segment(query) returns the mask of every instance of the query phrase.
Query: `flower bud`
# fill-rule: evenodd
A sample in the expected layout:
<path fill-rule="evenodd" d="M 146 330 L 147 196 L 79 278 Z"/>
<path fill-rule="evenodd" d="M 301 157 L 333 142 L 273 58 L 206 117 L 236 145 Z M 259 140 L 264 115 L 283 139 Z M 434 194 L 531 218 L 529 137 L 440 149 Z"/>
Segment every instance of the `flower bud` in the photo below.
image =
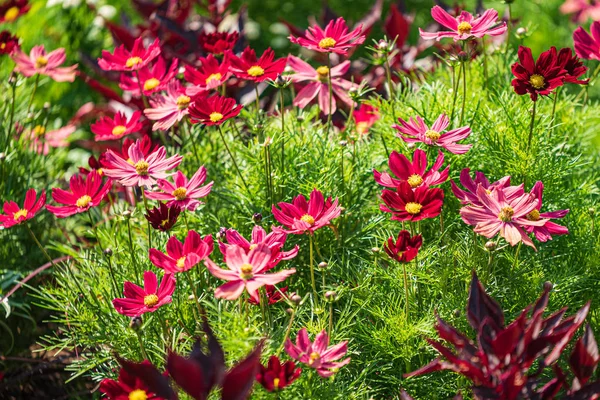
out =
<path fill-rule="evenodd" d="M 374 253 L 378 253 L 382 250 L 381 249 L 377 247 L 374 247 L 370 250 Z"/>
<path fill-rule="evenodd" d="M 296 118 L 297 121 L 299 122 L 303 122 L 305 119 L 306 118 L 302 115 L 298 115 Z"/>
<path fill-rule="evenodd" d="M 46 102 L 43 104 L 43 108 L 47 110 L 51 107 L 51 106 L 50 102 Z"/>
<path fill-rule="evenodd" d="M 588 210 L 588 214 L 589 212 L 590 216 L 594 216 L 595 214 L 595 208 L 591 207 Z"/>
<path fill-rule="evenodd" d="M 490 252 L 495 250 L 497 246 L 497 244 L 496 243 L 492 241 L 487 241 L 485 245 L 485 249 Z"/>
<path fill-rule="evenodd" d="M 294 311 L 292 308 L 287 308 L 286 311 L 286 313 L 291 315 L 292 313 L 293 315 Z"/>
<path fill-rule="evenodd" d="M 551 282 L 547 281 L 545 283 L 544 281 L 543 287 L 545 291 L 551 291 L 553 288 L 553 284 Z"/>
<path fill-rule="evenodd" d="M 280 74 L 278 74 L 276 79 L 275 82 L 279 87 L 284 86 L 288 81 Z"/>
<path fill-rule="evenodd" d="M 132 214 L 133 213 L 129 210 L 125 210 L 124 212 L 123 210 L 122 216 L 126 218 L 130 218 Z"/>
<path fill-rule="evenodd" d="M 111 257 L 113 254 L 113 252 L 111 248 L 106 248 L 104 251 L 104 255 L 107 257 Z"/>
<path fill-rule="evenodd" d="M 519 27 L 516 31 L 516 35 L 520 37 L 522 37 L 526 35 L 528 31 L 527 32 L 527 28 L 523 27 Z"/>
<path fill-rule="evenodd" d="M 135 331 L 137 331 L 142 327 L 143 321 L 141 316 L 134 316 L 136 317 L 132 317 L 129 324 L 129 328 Z"/>
<path fill-rule="evenodd" d="M 322 262 L 318 264 L 318 267 L 321 269 L 326 269 L 328 267 L 328 263 L 326 262 Z"/>
<path fill-rule="evenodd" d="M 345 140 L 341 140 L 339 143 L 340 146 L 345 147 L 347 146 L 348 142 Z"/>
<path fill-rule="evenodd" d="M 462 62 L 464 62 L 469 60 L 469 56 L 467 52 L 464 51 L 460 51 L 457 56 L 458 60 Z"/>
<path fill-rule="evenodd" d="M 216 235 L 217 240 L 224 240 L 226 236 L 226 231 L 228 230 L 224 227 L 221 227 Z"/>
<path fill-rule="evenodd" d="M 290 298 L 291 301 L 297 305 L 302 301 L 302 297 L 295 293 Z"/>
<path fill-rule="evenodd" d="M 4 160 L 6 158 L 6 154 L 4 152 L 0 152 L 0 161 Z"/>
<path fill-rule="evenodd" d="M 406 145 L 408 149 L 412 149 L 415 148 L 415 143 L 414 143 L 410 142 L 412 143 L 407 143 Z"/>
<path fill-rule="evenodd" d="M 377 45 L 377 49 L 384 52 L 388 50 L 389 49 L 389 45 L 387 41 L 383 39 L 381 39 L 378 43 Z"/>
<path fill-rule="evenodd" d="M 334 291 L 327 291 L 324 296 L 325 296 L 325 298 L 331 301 L 335 300 L 337 293 Z"/>
<path fill-rule="evenodd" d="M 456 318 L 460 317 L 461 313 L 461 310 L 459 309 L 455 309 L 453 313 L 455 317 L 458 317 Z"/>
<path fill-rule="evenodd" d="M 261 213 L 255 213 L 254 215 L 253 213 L 252 219 L 255 224 L 259 224 L 262 220 L 263 217 Z"/>

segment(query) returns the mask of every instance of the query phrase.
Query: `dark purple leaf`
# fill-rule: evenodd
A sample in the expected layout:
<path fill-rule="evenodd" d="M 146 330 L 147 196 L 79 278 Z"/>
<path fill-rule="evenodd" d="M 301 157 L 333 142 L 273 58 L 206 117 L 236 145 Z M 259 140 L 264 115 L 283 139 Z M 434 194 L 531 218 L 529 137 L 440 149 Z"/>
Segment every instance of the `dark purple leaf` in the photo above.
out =
<path fill-rule="evenodd" d="M 600 359 L 597 344 L 593 333 L 589 324 L 585 327 L 585 333 L 576 343 L 569 359 L 569 364 L 580 385 L 585 385 L 593 373 Z"/>
<path fill-rule="evenodd" d="M 400 399 L 403 400 L 414 400 L 405 390 L 401 389 L 400 395 Z"/>
<path fill-rule="evenodd" d="M 504 327 L 504 315 L 498 303 L 488 295 L 478 279 L 475 271 L 473 271 L 467 308 L 467 318 L 470 324 L 475 330 L 479 331 L 479 327 L 484 319 L 488 317 L 495 323 L 498 328 Z"/>
<path fill-rule="evenodd" d="M 228 371 L 223 381 L 222 390 L 222 400 L 243 400 L 247 398 L 255 380 L 256 375 L 259 370 L 260 364 L 260 355 L 262 350 L 263 342 L 261 342 L 247 357 Z"/>
<path fill-rule="evenodd" d="M 177 395 L 170 386 L 168 377 L 160 373 L 156 367 L 149 362 L 137 363 L 118 358 L 119 362 L 125 371 L 132 375 L 137 377 L 144 382 L 145 385 L 156 395 L 168 400 L 177 399 Z"/>
<path fill-rule="evenodd" d="M 571 324 L 569 324 L 568 328 L 564 333 L 561 339 L 555 346 L 551 353 L 547 355 L 544 361 L 544 365 L 550 365 L 556 361 L 575 333 L 576 331 L 584 321 L 586 317 L 590 307 L 590 301 L 575 314 Z M 562 324 L 554 330 L 559 330 Z"/>

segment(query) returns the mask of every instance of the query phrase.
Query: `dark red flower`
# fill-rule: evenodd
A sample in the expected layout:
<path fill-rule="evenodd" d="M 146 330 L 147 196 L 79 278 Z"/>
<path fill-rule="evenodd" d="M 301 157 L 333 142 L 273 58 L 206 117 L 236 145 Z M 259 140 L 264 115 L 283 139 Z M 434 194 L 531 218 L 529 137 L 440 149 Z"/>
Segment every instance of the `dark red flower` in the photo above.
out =
<path fill-rule="evenodd" d="M 551 94 L 554 89 L 563 85 L 565 81 L 565 76 L 567 72 L 564 67 L 559 61 L 557 51 L 555 47 L 551 47 L 549 51 L 543 52 L 535 62 L 530 48 L 520 46 L 518 52 L 519 62 L 512 65 L 512 72 L 515 77 L 512 81 L 512 85 L 517 94 L 522 95 L 528 93 L 533 101 L 537 101 L 539 95 L 545 96 Z"/>
<path fill-rule="evenodd" d="M 380 205 L 380 211 L 393 213 L 392 220 L 403 221 L 417 221 L 428 218 L 434 218 L 440 214 L 444 198 L 444 193 L 442 189 L 436 188 L 429 188 L 425 186 L 420 186 L 413 190 L 407 181 L 401 181 L 397 188 L 397 191 L 387 190 L 382 191 L 382 198 L 385 203 Z"/>
<path fill-rule="evenodd" d="M 265 296 L 268 301 L 268 305 L 272 305 L 279 302 L 285 298 L 286 298 L 285 294 L 289 287 L 283 287 L 278 290 L 274 285 L 265 285 Z M 249 303 L 255 305 L 260 305 L 260 302 L 253 298 L 249 296 L 248 301 Z"/>
<path fill-rule="evenodd" d="M 219 32 L 207 33 L 203 32 L 197 37 L 201 48 L 207 53 L 218 55 L 224 54 L 225 52 L 233 49 L 239 37 L 239 32 Z"/>
<path fill-rule="evenodd" d="M 566 70 L 565 83 L 582 84 L 587 84 L 590 79 L 581 80 L 577 79 L 582 76 L 586 73 L 588 69 L 577 56 L 573 54 L 572 50 L 569 48 L 562 48 L 558 54 L 558 63 Z"/>
<path fill-rule="evenodd" d="M 5 54 L 11 54 L 13 50 L 19 46 L 17 37 L 12 35 L 10 32 L 5 30 L 5 31 L 0 32 L 0 55 Z"/>
<path fill-rule="evenodd" d="M 176 205 L 169 207 L 164 203 L 159 203 L 159 206 L 148 210 L 145 217 L 150 223 L 153 228 L 164 232 L 169 231 L 176 223 L 179 216 L 181 212 L 181 208 Z"/>
<path fill-rule="evenodd" d="M 46 193 L 42 189 L 39 199 L 36 200 L 37 195 L 35 189 L 29 189 L 26 193 L 24 204 L 22 208 L 16 203 L 13 201 L 4 202 L 3 208 L 4 214 L 0 214 L 0 226 L 7 228 L 21 223 L 33 218 L 42 208 L 46 202 Z"/>
<path fill-rule="evenodd" d="M 98 159 L 93 155 L 90 156 L 88 160 L 89 169 L 84 167 L 79 167 L 79 171 L 82 175 L 86 175 L 90 174 L 91 171 L 95 171 L 99 174 L 97 175 L 103 176 L 102 163 L 102 162 L 104 158 L 104 152 Z"/>
<path fill-rule="evenodd" d="M 111 400 L 155 400 L 172 399 L 176 398 L 175 394 L 169 385 L 167 377 L 160 373 L 147 359 L 140 363 L 136 363 L 124 360 L 119 360 L 122 366 L 119 372 L 118 380 L 104 379 L 100 385 L 99 391 L 104 394 Z"/>
<path fill-rule="evenodd" d="M 241 105 L 237 105 L 235 99 L 223 97 L 217 95 L 211 97 L 197 99 L 189 109 L 189 114 L 192 124 L 198 124 L 198 123 L 209 126 L 214 125 L 220 125 L 230 118 L 233 118 L 239 114 L 243 106 Z"/>
<path fill-rule="evenodd" d="M 390 258 L 400 262 L 410 262 L 417 256 L 422 243 L 422 236 L 418 235 L 411 237 L 410 233 L 406 230 L 401 230 L 395 240 L 393 237 L 388 238 L 387 242 L 384 246 L 384 249 Z"/>
<path fill-rule="evenodd" d="M 29 5 L 28 0 L 9 0 L 0 5 L 0 23 L 9 22 L 13 22 L 20 16 L 28 12 L 31 6 Z"/>
<path fill-rule="evenodd" d="M 279 74 L 283 73 L 287 62 L 287 58 L 275 59 L 275 52 L 269 47 L 258 59 L 254 50 L 247 46 L 242 53 L 241 57 L 230 54 L 231 71 L 239 78 L 256 82 L 262 82 L 266 80 L 275 80 Z"/>
<path fill-rule="evenodd" d="M 273 355 L 269 359 L 267 366 L 260 365 L 260 372 L 256 375 L 256 379 L 268 392 L 278 391 L 283 389 L 288 386 L 300 376 L 301 372 L 301 368 L 296 368 L 296 364 L 292 361 L 281 362 L 277 356 Z"/>

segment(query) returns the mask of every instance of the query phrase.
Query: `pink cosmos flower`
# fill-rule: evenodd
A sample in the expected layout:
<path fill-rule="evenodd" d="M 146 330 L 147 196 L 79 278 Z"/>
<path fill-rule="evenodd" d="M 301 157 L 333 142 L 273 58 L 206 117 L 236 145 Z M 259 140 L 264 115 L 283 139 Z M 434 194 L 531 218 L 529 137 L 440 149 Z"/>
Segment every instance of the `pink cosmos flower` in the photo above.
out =
<path fill-rule="evenodd" d="M 340 368 L 348 364 L 352 359 L 349 357 L 341 361 L 337 361 L 347 353 L 347 340 L 336 345 L 329 347 L 329 338 L 325 330 L 321 331 L 316 337 L 313 343 L 310 342 L 306 328 L 303 328 L 298 332 L 295 344 L 288 338 L 285 344 L 285 352 L 292 358 L 306 365 L 311 368 L 314 368 L 321 377 L 326 378 L 330 377 Z"/>
<path fill-rule="evenodd" d="M 449 167 L 440 172 L 439 171 L 444 161 L 444 157 L 443 152 L 439 151 L 438 157 L 429 171 L 427 171 L 427 154 L 422 149 L 416 149 L 414 153 L 412 162 L 404 155 L 394 151 L 390 155 L 388 164 L 390 169 L 399 179 L 393 178 L 390 174 L 385 172 L 381 173 L 374 169 L 373 172 L 376 182 L 383 186 L 394 188 L 398 187 L 401 181 L 406 181 L 413 189 L 423 185 L 429 187 L 441 184 L 447 180 L 449 171 Z"/>
<path fill-rule="evenodd" d="M 595 21 L 600 20 L 600 1 L 596 0 L 566 0 L 560 7 L 561 13 L 566 14 L 573 14 L 573 20 L 578 23 L 581 24 L 586 22 L 590 19 Z"/>
<path fill-rule="evenodd" d="M 311 233 L 324 226 L 329 225 L 332 220 L 338 217 L 341 213 L 341 209 L 338 205 L 338 200 L 337 198 L 332 202 L 331 196 L 325 200 L 323 194 L 315 188 L 310 195 L 309 201 L 301 194 L 294 198 L 292 204 L 283 202 L 278 203 L 280 210 L 274 205 L 272 207 L 273 216 L 277 221 L 289 229 L 286 233 L 296 234 Z"/>
<path fill-rule="evenodd" d="M 348 55 L 348 50 L 364 42 L 365 36 L 362 32 L 362 25 L 360 25 L 350 32 L 344 18 L 340 17 L 335 20 L 333 20 L 328 23 L 324 30 L 317 25 L 308 28 L 305 33 L 305 37 L 298 37 L 290 36 L 289 40 L 293 43 L 317 52 L 334 53 L 341 55 Z"/>
<path fill-rule="evenodd" d="M 178 70 L 178 59 L 173 59 L 169 68 L 167 68 L 165 59 L 159 56 L 156 62 L 152 67 L 148 66 L 139 70 L 137 75 L 122 74 L 120 80 L 119 87 L 124 90 L 129 92 L 134 96 L 140 97 L 140 86 L 144 95 L 149 96 L 157 92 L 164 90 L 177 74 Z M 138 81 L 139 74 L 139 83 Z"/>
<path fill-rule="evenodd" d="M 293 102 L 295 106 L 302 108 L 306 107 L 314 98 L 318 96 L 318 102 L 320 110 L 326 115 L 335 113 L 336 109 L 336 101 L 332 101 L 332 111 L 329 110 L 329 93 L 328 80 L 329 68 L 326 66 L 321 66 L 316 69 L 304 61 L 294 56 L 288 56 L 288 64 L 296 72 L 291 77 L 292 81 L 297 83 L 304 82 L 308 82 L 299 92 Z M 346 106 L 350 106 L 354 103 L 348 94 L 348 90 L 356 85 L 349 81 L 342 79 L 350 67 L 350 61 L 347 60 L 331 69 L 331 80 L 334 97 L 339 98 Z"/>
<path fill-rule="evenodd" d="M 105 50 L 102 51 L 102 57 L 98 59 L 98 64 L 103 70 L 110 71 L 137 71 L 145 67 L 161 54 L 160 44 L 158 38 L 146 49 L 144 46 L 142 37 L 135 39 L 133 47 L 130 52 L 123 44 L 115 49 L 113 54 Z"/>
<path fill-rule="evenodd" d="M 35 127 L 24 134 L 24 137 L 30 141 L 30 148 L 39 154 L 48 155 L 51 148 L 67 147 L 69 143 L 67 140 L 77 129 L 75 125 L 70 124 L 61 128 L 50 131 L 46 131 L 46 128 L 40 125 L 36 125 Z"/>
<path fill-rule="evenodd" d="M 147 156 L 143 153 L 142 148 L 143 144 L 142 140 L 137 140 L 128 150 L 129 160 L 125 160 L 111 150 L 107 150 L 105 158 L 108 165 L 104 168 L 104 174 L 109 177 L 116 179 L 124 186 L 144 186 L 149 187 L 156 183 L 156 179 L 164 179 L 170 175 L 165 172 L 178 166 L 183 158 L 179 154 L 166 159 L 166 150 L 162 146 Z"/>
<path fill-rule="evenodd" d="M 29 55 L 22 52 L 21 49 L 16 49 L 11 56 L 16 64 L 15 71 L 20 73 L 26 77 L 30 77 L 38 74 L 48 76 L 56 82 L 73 82 L 76 75 L 77 64 L 69 67 L 58 67 L 66 61 L 65 49 L 61 48 L 46 54 L 45 47 L 41 45 L 33 47 Z"/>
<path fill-rule="evenodd" d="M 4 202 L 3 208 L 4 214 L 0 214 L 0 226 L 6 229 L 22 223 L 35 217 L 35 216 L 42 208 L 46 202 L 46 193 L 42 190 L 39 198 L 36 202 L 37 195 L 35 189 L 29 189 L 26 194 L 22 209 L 18 204 L 13 201 Z"/>
<path fill-rule="evenodd" d="M 227 248 L 225 257 L 228 268 L 227 270 L 219 268 L 212 260 L 206 259 L 205 264 L 210 273 L 216 277 L 228 281 L 228 282 L 215 290 L 215 297 L 230 300 L 235 300 L 239 298 L 245 288 L 253 300 L 258 301 L 258 289 L 266 284 L 273 285 L 278 284 L 296 272 L 294 268 L 270 274 L 265 274 L 272 256 L 271 251 L 266 244 L 261 243 L 247 253 L 242 247 L 238 246 L 232 245 Z"/>
<path fill-rule="evenodd" d="M 195 230 L 190 230 L 187 235 L 183 244 L 174 236 L 170 237 L 166 246 L 167 255 L 154 248 L 149 249 L 149 260 L 157 267 L 163 269 L 168 273 L 177 273 L 187 271 L 209 256 L 213 250 L 213 240 L 211 235 L 207 235 L 203 240 Z"/>
<path fill-rule="evenodd" d="M 91 130 L 95 135 L 95 141 L 116 140 L 130 134 L 138 132 L 142 129 L 143 125 L 140 120 L 142 113 L 141 111 L 135 111 L 129 120 L 127 119 L 126 115 L 120 112 L 116 114 L 113 119 L 107 116 L 101 118 L 90 126 Z"/>
<path fill-rule="evenodd" d="M 540 213 L 542 205 L 542 201 L 544 185 L 541 181 L 537 181 L 530 192 L 539 200 L 537 207 L 527 214 L 526 218 L 531 221 L 537 221 L 542 218 L 548 221 L 542 226 L 527 226 L 526 229 L 528 233 L 534 233 L 537 240 L 541 242 L 545 242 L 552 239 L 552 235 L 563 235 L 569 233 L 568 229 L 549 220 L 551 218 L 563 218 L 569 213 L 569 209 Z"/>
<path fill-rule="evenodd" d="M 360 135 L 364 135 L 368 133 L 370 128 L 374 125 L 376 121 L 380 119 L 380 114 L 378 109 L 368 104 L 362 104 L 361 106 L 353 111 L 353 116 L 356 128 L 356 130 Z"/>
<path fill-rule="evenodd" d="M 275 267 L 280 261 L 293 259 L 298 254 L 299 248 L 297 244 L 291 251 L 281 251 L 287 238 L 287 233 L 281 229 L 274 228 L 267 236 L 265 229 L 257 225 L 253 229 L 250 242 L 243 237 L 234 229 L 228 229 L 225 233 L 226 243 L 219 241 L 219 249 L 226 259 L 227 249 L 232 246 L 236 246 L 240 247 L 248 254 L 251 250 L 255 248 L 260 244 L 265 244 L 271 252 L 271 258 L 265 271 L 269 270 Z"/>
<path fill-rule="evenodd" d="M 466 168 L 461 171 L 459 181 L 466 190 L 461 190 L 452 179 L 451 182 L 452 191 L 462 204 L 472 204 L 476 206 L 484 206 L 479 200 L 477 194 L 477 187 L 481 185 L 489 195 L 494 188 L 501 189 L 506 197 L 510 200 L 520 196 L 524 194 L 524 188 L 522 184 L 518 186 L 510 186 L 511 176 L 506 176 L 495 182 L 491 183 L 482 172 L 475 172 L 475 179 L 470 178 L 470 168 Z"/>
<path fill-rule="evenodd" d="M 112 187 L 112 182 L 109 178 L 103 187 L 102 184 L 102 176 L 96 171 L 91 171 L 86 177 L 78 174 L 72 176 L 69 183 L 70 188 L 70 192 L 59 188 L 52 188 L 52 197 L 56 202 L 66 206 L 57 206 L 47 205 L 46 208 L 59 218 L 63 218 L 87 211 L 91 208 L 99 205 Z"/>
<path fill-rule="evenodd" d="M 525 193 L 512 199 L 508 199 L 502 188 L 494 188 L 489 195 L 484 187 L 479 185 L 476 192 L 479 202 L 482 206 L 469 205 L 461 208 L 460 214 L 464 222 L 475 227 L 474 231 L 489 239 L 499 233 L 507 242 L 513 246 L 521 242 L 536 249 L 533 242 L 524 229 L 529 226 L 543 226 L 548 222 L 547 218 L 531 222 L 526 216 L 538 207 L 539 201 L 534 194 Z"/>
<path fill-rule="evenodd" d="M 600 60 L 600 21 L 593 21 L 590 28 L 591 35 L 581 26 L 576 29 L 573 34 L 574 46 L 577 56 L 583 59 L 594 60 Z"/>
<path fill-rule="evenodd" d="M 159 95 L 149 101 L 152 108 L 148 108 L 143 111 L 145 115 L 149 120 L 158 121 L 153 124 L 153 131 L 160 130 L 167 130 L 187 116 L 189 112 L 189 107 L 192 102 L 191 98 L 186 95 L 186 90 L 177 79 L 170 81 L 167 87 L 166 95 Z"/>
<path fill-rule="evenodd" d="M 255 82 L 262 82 L 268 80 L 275 80 L 277 76 L 283 73 L 287 62 L 287 58 L 283 58 L 275 59 L 275 53 L 270 47 L 262 54 L 260 58 L 257 58 L 255 51 L 247 46 L 243 51 L 241 57 L 230 54 L 231 70 L 238 78 Z"/>
<path fill-rule="evenodd" d="M 472 133 L 470 127 L 462 127 L 443 133 L 449 127 L 449 119 L 445 114 L 441 114 L 430 128 L 425 124 L 422 118 L 418 115 L 414 120 L 412 116 L 408 122 L 399 117 L 400 124 L 392 127 L 399 131 L 398 137 L 408 143 L 416 143 L 420 142 L 432 146 L 438 146 L 443 148 L 454 154 L 465 154 L 472 146 L 472 144 L 465 145 L 456 143 L 466 138 Z"/>
<path fill-rule="evenodd" d="M 462 40 L 466 40 L 473 37 L 480 38 L 486 35 L 493 36 L 498 36 L 504 34 L 507 29 L 506 22 L 498 22 L 498 12 L 493 9 L 486 10 L 480 18 L 475 18 L 468 12 L 464 11 L 456 18 L 447 13 L 442 7 L 436 5 L 432 9 L 431 13 L 434 20 L 444 27 L 450 29 L 450 31 L 431 32 L 424 32 L 421 28 L 419 31 L 422 38 L 426 40 L 439 40 L 446 37 L 451 37 L 455 41 Z"/>
<path fill-rule="evenodd" d="M 218 59 L 211 54 L 210 54 L 205 58 L 200 57 L 201 66 L 198 70 L 188 65 L 185 66 L 184 79 L 193 85 L 193 86 L 187 88 L 185 93 L 189 96 L 194 96 L 217 88 L 224 84 L 232 75 L 230 61 L 227 53 L 220 65 Z"/>
<path fill-rule="evenodd" d="M 213 181 L 204 186 L 200 186 L 206 181 L 206 168 L 202 165 L 189 181 L 181 171 L 176 172 L 174 178 L 174 184 L 164 179 L 158 179 L 157 183 L 162 192 L 147 192 L 146 195 L 149 199 L 168 201 L 167 206 L 171 206 L 176 205 L 181 208 L 193 211 L 202 203 L 197 199 L 205 197 L 210 193 Z"/>
<path fill-rule="evenodd" d="M 140 287 L 127 280 L 124 284 L 124 289 L 123 293 L 126 298 L 118 298 L 113 300 L 113 304 L 117 312 L 123 315 L 131 317 L 139 316 L 145 313 L 156 311 L 159 307 L 172 302 L 172 294 L 174 293 L 176 281 L 173 274 L 165 273 L 159 286 L 156 274 L 150 271 L 144 271 L 144 288 Z"/>

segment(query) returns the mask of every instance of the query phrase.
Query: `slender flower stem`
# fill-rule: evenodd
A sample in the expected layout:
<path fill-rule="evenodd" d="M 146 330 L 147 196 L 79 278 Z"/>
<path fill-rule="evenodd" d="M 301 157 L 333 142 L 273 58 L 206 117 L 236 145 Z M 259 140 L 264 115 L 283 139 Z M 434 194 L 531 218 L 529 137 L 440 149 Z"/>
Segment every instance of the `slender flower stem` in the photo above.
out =
<path fill-rule="evenodd" d="M 508 15 L 507 26 L 506 47 L 504 57 L 504 63 L 506 69 L 508 66 L 508 56 L 510 47 L 511 33 L 512 23 L 512 19 L 511 4 L 507 2 L 507 9 Z"/>
<path fill-rule="evenodd" d="M 455 111 L 456 103 L 458 95 L 458 88 L 460 83 L 461 75 L 461 70 L 458 71 L 458 75 L 456 72 L 456 67 L 453 67 L 452 70 L 453 71 L 452 76 L 453 99 L 450 121 L 454 120 Z"/>
<path fill-rule="evenodd" d="M 328 71 L 328 81 L 329 103 L 329 111 L 327 119 L 327 136 L 329 136 L 331 125 L 332 116 L 333 96 L 332 84 L 331 73 L 331 58 L 330 53 L 327 53 Z"/>
<path fill-rule="evenodd" d="M 285 111 L 284 96 L 283 87 L 280 90 L 280 102 L 281 124 L 281 177 L 285 176 L 284 175 L 285 169 Z M 281 198 L 284 199 L 284 186 L 282 181 L 281 188 Z"/>
<path fill-rule="evenodd" d="M 145 108 L 149 108 L 149 103 L 147 98 L 144 92 L 140 79 L 138 70 L 135 71 L 136 78 L 140 92 L 140 96 L 142 99 Z"/>
<path fill-rule="evenodd" d="M 196 305 L 193 309 L 195 320 L 197 323 L 199 320 L 199 315 L 202 315 L 201 305 L 200 307 L 198 295 L 192 278 L 189 272 L 191 271 L 185 271 L 187 272 L 183 272 L 190 286 L 193 296 L 195 304 Z"/>
<path fill-rule="evenodd" d="M 40 249 L 44 255 L 48 260 L 51 264 L 53 266 L 55 266 L 53 259 L 50 257 L 33 232 L 29 226 L 28 223 L 24 224 L 33 240 Z"/>
<path fill-rule="evenodd" d="M 487 89 L 488 74 L 487 55 L 487 50 L 486 46 L 485 37 L 482 37 L 481 39 L 483 55 L 484 78 L 484 89 Z"/>
<path fill-rule="evenodd" d="M 133 246 L 133 244 L 131 230 L 130 218 L 128 216 L 127 218 L 128 236 L 129 242 L 130 252 L 132 263 L 135 267 L 136 271 L 136 273 L 139 277 L 140 274 L 139 267 Z"/>
<path fill-rule="evenodd" d="M 150 222 L 151 221 L 147 220 L 148 244 L 148 249 L 152 248 L 152 231 L 151 227 Z M 146 211 L 149 210 L 147 199 L 145 194 L 145 190 L 143 186 L 141 186 L 142 195 L 144 204 Z"/>
<path fill-rule="evenodd" d="M 104 249 L 100 240 L 97 227 L 94 223 L 90 210 L 89 209 L 87 213 L 89 218 L 92 229 L 96 238 L 97 243 L 100 248 L 102 254 L 104 255 L 105 254 Z M 118 290 L 118 285 L 115 276 L 110 257 L 107 257 L 107 261 L 109 268 L 110 273 L 114 287 L 112 288 L 115 290 L 115 294 L 118 295 L 119 291 Z"/>
<path fill-rule="evenodd" d="M 522 242 L 519 242 L 519 243 L 516 250 L 515 254 L 515 258 L 513 264 L 511 268 L 511 270 L 514 270 L 517 265 L 518 265 L 518 261 L 520 249 L 522 245 Z"/>
<path fill-rule="evenodd" d="M 39 84 L 40 74 L 36 74 L 35 82 L 34 86 L 29 102 L 27 110 L 27 113 L 29 113 L 32 105 L 33 101 L 35 95 Z"/>
<path fill-rule="evenodd" d="M 17 79 L 15 77 L 14 80 L 11 84 L 12 93 L 11 104 L 11 110 L 10 114 L 9 125 L 7 131 L 7 142 L 5 146 L 5 148 L 8 144 L 10 140 L 10 136 L 12 133 L 13 126 L 14 120 L 15 109 L 16 95 L 16 84 Z"/>
<path fill-rule="evenodd" d="M 463 91 L 462 108 L 461 112 L 460 125 L 462 125 L 464 118 L 466 104 L 467 90 L 466 68 L 466 63 L 467 62 L 463 61 L 461 67 L 462 67 L 463 85 Z"/>
<path fill-rule="evenodd" d="M 527 151 L 528 153 L 531 145 L 531 144 L 533 133 L 535 122 L 536 112 L 536 108 L 537 102 L 534 102 L 533 105 L 532 115 L 530 124 L 529 135 L 527 145 Z"/>
<path fill-rule="evenodd" d="M 493 262 L 494 252 L 493 250 L 490 250 L 489 253 L 487 268 L 486 272 L 486 276 L 485 285 L 487 286 L 491 277 L 491 267 Z"/>
<path fill-rule="evenodd" d="M 328 336 L 330 337 L 332 336 L 333 328 L 333 301 L 330 300 L 329 309 L 329 317 Z"/>
<path fill-rule="evenodd" d="M 408 320 L 409 316 L 409 296 L 408 283 L 408 279 L 406 267 L 406 263 L 402 263 L 403 273 L 404 282 L 405 298 L 405 312 L 406 320 Z"/>
<path fill-rule="evenodd" d="M 237 173 L 248 194 L 250 194 L 250 191 L 248 187 L 244 178 L 243 177 L 236 161 L 226 141 L 220 125 L 218 125 L 218 130 L 222 139 L 224 145 L 233 163 Z"/>
<path fill-rule="evenodd" d="M 256 122 L 258 125 L 259 120 L 260 106 L 260 96 L 258 88 L 258 83 L 255 83 L 254 88 L 255 88 L 256 102 Z"/>
<path fill-rule="evenodd" d="M 548 135 L 549 140 L 553 132 L 555 124 L 555 115 L 557 103 L 557 100 L 559 96 L 562 87 L 558 87 L 556 91 L 554 96 L 552 112 L 551 117 L 551 126 Z"/>
<path fill-rule="evenodd" d="M 148 357 L 144 347 L 141 335 L 141 333 L 138 329 L 136 332 L 136 333 L 142 356 L 144 360 L 148 360 Z"/>
<path fill-rule="evenodd" d="M 386 58 L 385 67 L 387 83 L 388 91 L 388 100 L 390 100 L 391 101 L 394 97 L 394 88 L 391 76 L 391 71 L 389 61 L 389 55 L 387 55 Z M 393 112 L 395 112 L 396 111 L 392 108 Z M 394 122 L 395 120 L 395 114 L 394 116 Z"/>
<path fill-rule="evenodd" d="M 292 310 L 290 318 L 283 341 L 278 349 L 276 354 L 279 355 L 284 348 L 285 344 L 289 337 L 294 320 L 295 316 L 295 310 L 294 308 L 290 309 Z"/>
<path fill-rule="evenodd" d="M 314 299 L 315 303 L 316 304 L 318 300 L 318 295 L 316 287 L 314 268 L 314 264 L 313 243 L 313 234 L 309 234 L 309 246 L 310 250 L 309 251 L 310 263 L 311 283 L 314 295 Z"/>

